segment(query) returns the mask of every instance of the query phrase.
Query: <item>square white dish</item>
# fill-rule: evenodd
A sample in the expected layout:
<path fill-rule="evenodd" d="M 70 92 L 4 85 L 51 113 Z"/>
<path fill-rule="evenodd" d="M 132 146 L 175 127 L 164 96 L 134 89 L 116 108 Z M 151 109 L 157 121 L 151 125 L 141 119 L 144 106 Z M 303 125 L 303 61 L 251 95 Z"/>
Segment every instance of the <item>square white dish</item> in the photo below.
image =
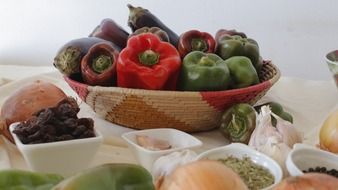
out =
<path fill-rule="evenodd" d="M 102 135 L 95 128 L 95 137 L 88 138 L 54 142 L 34 144 L 23 144 L 16 134 L 12 132 L 19 123 L 13 123 L 9 128 L 12 136 L 18 149 L 22 154 L 29 168 L 35 171 L 47 173 L 53 173 L 63 175 L 65 178 L 77 172 L 87 168 L 94 157 L 97 151 L 103 140 Z"/>
<path fill-rule="evenodd" d="M 177 151 L 198 147 L 202 145 L 202 142 L 193 136 L 189 134 L 179 130 L 170 128 L 159 128 L 155 129 L 140 130 L 129 132 L 122 134 L 122 138 L 127 141 L 128 145 L 138 160 L 140 164 L 144 167 L 151 172 L 154 161 L 161 156 Z M 139 145 L 136 140 L 136 135 L 145 135 L 149 137 L 163 140 L 167 141 L 171 145 L 171 149 L 161 150 L 149 150 Z"/>

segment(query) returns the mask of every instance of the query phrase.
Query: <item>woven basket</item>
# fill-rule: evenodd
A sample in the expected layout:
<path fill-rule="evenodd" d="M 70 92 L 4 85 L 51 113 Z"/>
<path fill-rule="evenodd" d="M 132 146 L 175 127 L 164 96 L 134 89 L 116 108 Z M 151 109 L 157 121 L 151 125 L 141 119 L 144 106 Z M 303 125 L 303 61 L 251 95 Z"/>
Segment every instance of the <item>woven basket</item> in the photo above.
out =
<path fill-rule="evenodd" d="M 268 61 L 263 64 L 260 75 L 260 79 L 262 82 L 256 85 L 244 88 L 221 91 L 199 92 L 165 91 L 134 89 L 115 87 L 111 87 L 89 86 L 72 79 L 65 77 L 66 81 L 70 86 L 79 96 L 86 103 L 99 115 L 109 121 L 127 127 L 137 129 L 162 128 L 173 128 L 188 132 L 194 132 L 210 130 L 219 126 L 219 122 L 223 111 L 232 105 L 238 103 L 248 103 L 253 105 L 261 98 L 280 77 L 280 73 L 277 67 Z"/>

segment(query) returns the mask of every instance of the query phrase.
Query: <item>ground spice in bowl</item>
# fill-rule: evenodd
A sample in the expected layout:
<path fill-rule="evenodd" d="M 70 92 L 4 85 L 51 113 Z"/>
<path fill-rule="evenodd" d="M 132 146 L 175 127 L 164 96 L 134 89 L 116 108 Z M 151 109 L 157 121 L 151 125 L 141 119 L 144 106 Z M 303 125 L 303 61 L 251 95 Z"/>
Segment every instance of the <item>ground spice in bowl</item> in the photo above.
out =
<path fill-rule="evenodd" d="M 269 170 L 261 166 L 256 164 L 248 157 L 243 157 L 243 159 L 241 159 L 231 156 L 228 157 L 223 159 L 218 159 L 218 160 L 237 173 L 248 187 L 251 190 L 257 190 L 262 189 L 271 185 L 274 183 L 274 177 L 269 171 Z"/>

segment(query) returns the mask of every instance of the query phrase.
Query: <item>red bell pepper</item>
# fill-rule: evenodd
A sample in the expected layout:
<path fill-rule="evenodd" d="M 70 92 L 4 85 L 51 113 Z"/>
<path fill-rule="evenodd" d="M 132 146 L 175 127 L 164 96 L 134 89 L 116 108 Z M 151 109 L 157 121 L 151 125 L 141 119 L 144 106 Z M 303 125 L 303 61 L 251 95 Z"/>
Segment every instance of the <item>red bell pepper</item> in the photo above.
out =
<path fill-rule="evenodd" d="M 111 86 L 116 84 L 116 64 L 118 57 L 118 51 L 109 43 L 104 42 L 93 45 L 88 52 L 83 58 L 81 62 L 81 72 L 84 82 L 90 85 Z"/>
<path fill-rule="evenodd" d="M 132 37 L 128 40 L 127 45 L 120 53 L 117 65 L 117 84 L 119 87 L 134 88 L 156 90 L 175 90 L 181 64 L 181 60 L 178 52 L 174 46 L 167 42 L 161 41 L 156 35 L 149 33 L 144 33 Z"/>
<path fill-rule="evenodd" d="M 201 32 L 197 30 L 191 30 L 182 34 L 179 39 L 178 50 L 182 58 L 187 54 L 192 51 L 200 51 L 208 53 L 214 53 L 215 49 L 215 41 L 211 34 L 205 32 Z"/>

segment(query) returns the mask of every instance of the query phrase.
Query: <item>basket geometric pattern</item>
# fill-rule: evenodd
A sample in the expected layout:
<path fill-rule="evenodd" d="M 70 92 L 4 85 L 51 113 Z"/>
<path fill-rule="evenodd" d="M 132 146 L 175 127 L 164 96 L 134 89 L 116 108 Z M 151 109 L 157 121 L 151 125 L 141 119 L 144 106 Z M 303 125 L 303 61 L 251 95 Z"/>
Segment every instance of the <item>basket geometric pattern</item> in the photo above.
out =
<path fill-rule="evenodd" d="M 137 129 L 162 128 L 164 127 L 173 128 L 188 132 L 196 132 L 209 130 L 218 127 L 222 112 L 227 108 L 236 103 L 245 103 L 254 104 L 261 98 L 280 77 L 280 73 L 277 67 L 273 65 L 270 61 L 266 61 L 263 65 L 260 75 L 261 83 L 245 88 L 222 91 L 202 92 L 163 91 L 155 90 L 132 89 L 116 87 L 111 87 L 89 86 L 66 77 L 65 80 L 79 96 L 86 103 L 100 116 L 111 122 L 127 127 Z"/>

